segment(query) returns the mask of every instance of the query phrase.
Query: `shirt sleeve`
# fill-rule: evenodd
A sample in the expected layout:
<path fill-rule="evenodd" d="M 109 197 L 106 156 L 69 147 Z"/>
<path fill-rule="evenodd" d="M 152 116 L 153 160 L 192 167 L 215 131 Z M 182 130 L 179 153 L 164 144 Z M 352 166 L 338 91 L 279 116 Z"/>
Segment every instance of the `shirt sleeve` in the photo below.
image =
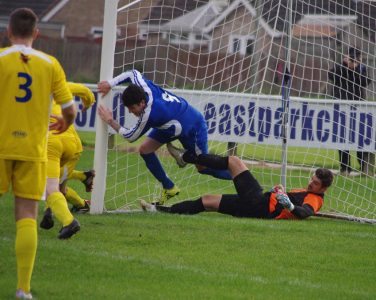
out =
<path fill-rule="evenodd" d="M 318 212 L 321 208 L 323 203 L 323 199 L 319 195 L 313 194 L 308 194 L 305 198 L 303 204 L 303 205 L 306 204 L 310 205 L 314 211 L 314 213 Z"/>
<path fill-rule="evenodd" d="M 51 57 L 53 61 L 54 67 L 53 87 L 52 89 L 53 93 L 53 97 L 57 104 L 63 105 L 61 106 L 63 107 L 67 107 L 74 104 L 73 99 L 72 93 L 70 91 L 66 81 L 65 73 L 63 69 L 60 64 L 55 58 Z"/>
<path fill-rule="evenodd" d="M 93 93 L 89 88 L 82 84 L 70 82 L 68 82 L 68 86 L 71 92 L 74 96 L 78 96 L 81 100 L 85 108 L 89 108 L 96 102 L 95 97 Z"/>
<path fill-rule="evenodd" d="M 129 129 L 124 127 L 122 127 L 120 128 L 118 133 L 124 137 L 122 138 L 124 138 L 130 142 L 134 142 L 135 141 L 145 133 L 149 128 L 146 127 L 147 121 L 144 117 L 144 115 L 142 115 L 138 120 L 136 124 L 136 125 Z"/>

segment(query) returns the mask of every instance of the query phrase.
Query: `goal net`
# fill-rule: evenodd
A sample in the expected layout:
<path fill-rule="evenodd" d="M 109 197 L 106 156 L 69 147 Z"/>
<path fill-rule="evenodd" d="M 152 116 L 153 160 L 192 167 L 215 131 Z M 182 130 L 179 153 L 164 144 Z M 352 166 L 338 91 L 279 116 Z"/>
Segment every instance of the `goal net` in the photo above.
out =
<path fill-rule="evenodd" d="M 203 114 L 207 123 L 210 152 L 222 155 L 235 154 L 245 161 L 266 191 L 278 183 L 283 183 L 287 189 L 306 187 L 315 169 L 322 167 L 332 169 L 336 175 L 333 185 L 326 194 L 323 210 L 327 215 L 333 213 L 353 219 L 359 218 L 376 219 L 376 197 L 375 164 L 376 139 L 375 50 L 376 7 L 374 1 L 361 1 L 231 0 L 170 0 L 118 1 L 106 1 L 102 69 L 111 66 L 111 70 L 101 74 L 101 80 L 109 79 L 128 70 L 135 69 L 160 86 L 184 98 Z M 162 189 L 161 184 L 150 174 L 137 150 L 144 138 L 130 144 L 100 123 L 96 143 L 96 170 L 103 182 L 98 181 L 93 194 L 94 212 L 101 212 L 96 203 L 104 198 L 104 211 L 130 211 L 139 209 L 138 202 L 141 198 L 150 202 L 159 199 Z M 164 146 L 158 150 L 157 154 L 167 174 L 181 190 L 180 194 L 169 200 L 168 204 L 187 199 L 196 199 L 203 194 L 235 193 L 232 182 L 198 174 L 194 166 L 179 168 Z M 125 87 L 119 85 L 103 102 L 114 111 L 115 118 L 124 126 L 132 126 L 136 120 L 121 103 L 121 93 Z M 113 35 L 114 48 L 112 52 L 111 40 L 107 35 Z M 339 158 L 339 149 L 342 157 L 342 167 Z M 175 141 L 175 146 L 183 147 Z"/>

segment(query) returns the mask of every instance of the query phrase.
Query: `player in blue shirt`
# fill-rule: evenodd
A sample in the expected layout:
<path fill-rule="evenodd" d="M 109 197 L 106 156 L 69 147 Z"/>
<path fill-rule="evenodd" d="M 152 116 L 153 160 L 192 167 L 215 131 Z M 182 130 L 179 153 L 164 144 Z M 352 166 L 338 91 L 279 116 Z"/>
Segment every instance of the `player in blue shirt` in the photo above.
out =
<path fill-rule="evenodd" d="M 103 81 L 98 83 L 98 90 L 102 95 L 106 95 L 112 87 L 124 83 L 130 83 L 124 91 L 122 95 L 122 103 L 128 108 L 129 112 L 138 117 L 137 123 L 131 128 L 124 128 L 118 122 L 113 119 L 112 112 L 106 107 L 101 104 L 98 108 L 98 113 L 102 120 L 105 122 L 126 139 L 131 142 L 136 140 L 152 128 L 147 137 L 141 145 L 139 151 L 141 156 L 145 162 L 147 167 L 154 176 L 162 184 L 163 189 L 159 204 L 163 204 L 168 199 L 178 194 L 180 190 L 171 180 L 166 174 L 158 158 L 155 153 L 162 145 L 178 139 L 186 150 L 193 152 L 197 155 L 208 153 L 207 136 L 207 127 L 204 118 L 200 112 L 188 104 L 186 100 L 167 91 L 144 77 L 141 73 L 136 70 L 132 70 L 123 73 L 116 77 L 108 81 Z M 203 174 L 208 174 L 217 178 L 231 180 L 231 177 L 227 170 L 216 170 L 200 166 L 196 166 L 199 172 Z"/>

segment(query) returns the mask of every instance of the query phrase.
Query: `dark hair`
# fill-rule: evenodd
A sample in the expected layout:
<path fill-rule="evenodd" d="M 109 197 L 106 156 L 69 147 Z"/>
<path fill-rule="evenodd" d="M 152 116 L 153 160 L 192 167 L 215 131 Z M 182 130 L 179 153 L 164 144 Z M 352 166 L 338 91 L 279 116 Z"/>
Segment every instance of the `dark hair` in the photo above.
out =
<path fill-rule="evenodd" d="M 321 180 L 322 187 L 330 187 L 332 183 L 334 178 L 333 174 L 329 169 L 323 168 L 319 168 L 315 171 L 315 175 Z"/>
<path fill-rule="evenodd" d="M 359 59 L 361 55 L 361 51 L 358 49 L 354 47 L 350 47 L 348 51 L 348 55 L 350 58 L 354 60 L 358 60 Z"/>
<path fill-rule="evenodd" d="M 146 100 L 146 97 L 145 92 L 142 88 L 137 85 L 133 84 L 129 84 L 129 85 L 124 91 L 122 95 L 122 99 L 124 106 L 128 107 L 133 105 L 135 104 L 139 104 L 142 100 Z"/>
<path fill-rule="evenodd" d="M 11 34 L 17 37 L 23 38 L 27 38 L 32 37 L 38 21 L 38 17 L 31 9 L 27 8 L 18 8 L 11 13 L 9 23 L 9 27 Z"/>

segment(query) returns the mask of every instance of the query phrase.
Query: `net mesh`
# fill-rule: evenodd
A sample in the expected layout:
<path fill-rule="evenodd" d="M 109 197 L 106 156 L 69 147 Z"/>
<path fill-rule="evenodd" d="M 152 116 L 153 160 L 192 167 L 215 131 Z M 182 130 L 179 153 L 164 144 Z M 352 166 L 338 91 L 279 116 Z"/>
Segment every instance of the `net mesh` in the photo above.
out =
<path fill-rule="evenodd" d="M 187 100 L 204 114 L 208 127 L 210 152 L 223 155 L 234 153 L 246 162 L 252 172 L 266 190 L 281 181 L 282 143 L 282 92 L 289 87 L 283 82 L 286 67 L 290 75 L 286 189 L 306 187 L 316 167 L 327 167 L 337 174 L 333 185 L 326 194 L 323 211 L 340 213 L 344 215 L 376 219 L 375 158 L 375 131 L 376 113 L 374 80 L 365 84 L 355 82 L 352 95 L 337 102 L 334 90 L 337 83 L 329 78 L 330 70 L 337 64 L 341 66 L 353 47 L 360 50 L 362 56 L 355 63 L 359 64 L 357 75 L 361 74 L 360 68 L 366 68 L 367 79 L 375 79 L 375 1 L 248 1 L 244 0 L 226 1 L 151 0 L 138 2 L 118 11 L 114 75 L 136 68 L 149 79 Z M 142 139 L 132 144 L 115 135 L 111 135 L 109 140 L 107 184 L 105 202 L 106 210 L 137 210 L 139 199 L 158 200 L 161 193 L 161 186 L 148 170 L 137 152 Z M 157 153 L 167 174 L 182 191 L 179 195 L 169 200 L 169 204 L 186 199 L 195 199 L 204 194 L 234 193 L 233 183 L 198 174 L 194 166 L 179 168 L 163 146 Z M 134 120 L 120 103 L 120 94 L 124 87 L 115 89 L 114 115 L 123 124 L 131 124 Z M 349 150 L 352 170 L 349 174 L 340 171 L 338 149 Z M 129 2 L 119 1 L 119 9 Z M 340 72 L 339 79 L 348 76 Z M 360 165 L 357 156 L 363 159 Z"/>

